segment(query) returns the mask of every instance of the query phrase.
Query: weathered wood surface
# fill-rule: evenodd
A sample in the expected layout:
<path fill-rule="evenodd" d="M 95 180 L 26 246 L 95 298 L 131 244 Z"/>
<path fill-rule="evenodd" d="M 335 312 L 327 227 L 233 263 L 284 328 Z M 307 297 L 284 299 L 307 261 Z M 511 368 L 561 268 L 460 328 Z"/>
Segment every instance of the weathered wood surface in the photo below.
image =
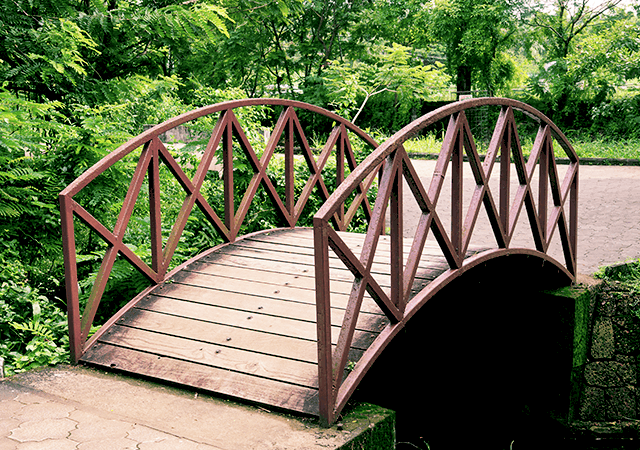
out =
<path fill-rule="evenodd" d="M 124 371 L 288 410 L 318 415 L 318 389 L 313 234 L 311 229 L 298 228 L 268 232 L 239 240 L 195 261 L 141 300 L 100 337 L 81 359 L 85 363 Z M 354 276 L 334 254 L 331 263 L 332 341 L 336 344 Z M 365 298 L 349 358 L 356 362 L 388 322 L 372 298 Z M 449 267 L 436 245 L 425 248 L 414 286 L 414 293 L 419 291 Z M 378 246 L 372 272 L 382 288 L 388 291 L 390 276 L 389 239 L 383 235 Z M 358 256 L 365 235 L 339 233 Z M 405 258 L 410 250 L 405 245 Z"/>

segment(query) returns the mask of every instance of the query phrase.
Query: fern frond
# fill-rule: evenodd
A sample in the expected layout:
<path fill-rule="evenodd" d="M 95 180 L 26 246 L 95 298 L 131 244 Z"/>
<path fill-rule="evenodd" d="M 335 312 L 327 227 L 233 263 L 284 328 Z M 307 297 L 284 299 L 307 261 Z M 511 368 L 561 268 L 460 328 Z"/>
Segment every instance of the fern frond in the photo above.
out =
<path fill-rule="evenodd" d="M 16 202 L 8 202 L 0 199 L 0 218 L 16 218 L 20 216 L 21 212 L 16 208 L 17 204 Z"/>
<path fill-rule="evenodd" d="M 201 17 L 203 20 L 212 24 L 217 28 L 217 30 L 229 38 L 230 36 L 226 26 L 222 20 L 225 19 L 234 22 L 227 14 L 225 9 L 215 5 L 205 4 L 201 5 L 194 5 L 193 10 L 197 17 Z"/>
<path fill-rule="evenodd" d="M 21 323 L 11 322 L 11 326 L 18 331 L 22 331 L 30 333 L 34 336 L 43 338 L 47 340 L 54 340 L 55 338 L 54 334 L 46 325 L 36 320 Z"/>

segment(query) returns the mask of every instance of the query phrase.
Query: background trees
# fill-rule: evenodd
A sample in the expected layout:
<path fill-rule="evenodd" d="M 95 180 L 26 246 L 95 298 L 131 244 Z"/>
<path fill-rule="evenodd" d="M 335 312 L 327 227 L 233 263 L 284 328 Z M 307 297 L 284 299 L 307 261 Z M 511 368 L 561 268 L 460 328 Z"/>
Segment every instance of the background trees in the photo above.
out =
<path fill-rule="evenodd" d="M 467 91 L 480 90 L 490 95 L 503 95 L 520 79 L 520 87 L 545 109 L 554 110 L 560 120 L 575 118 L 581 102 L 600 102 L 612 99 L 617 88 L 637 77 L 636 49 L 637 11 L 628 7 L 638 0 L 553 0 L 543 3 L 526 0 L 437 0 L 429 3 L 416 0 L 283 0 L 275 1 L 253 0 L 60 0 L 13 0 L 0 5 L 0 76 L 6 89 L 36 102 L 59 101 L 68 120 L 76 120 L 72 105 L 94 106 L 122 101 L 122 85 L 135 82 L 155 84 L 158 80 L 173 80 L 178 98 L 186 104 L 194 104 L 202 89 L 241 88 L 247 96 L 285 96 L 324 105 L 350 103 L 350 109 L 375 105 L 367 100 L 375 91 L 386 89 L 375 101 L 388 100 L 394 109 L 416 109 L 401 102 L 419 102 L 444 96 L 442 87 L 436 79 L 419 81 L 424 87 L 417 90 L 404 71 L 395 71 L 393 83 L 381 83 L 362 73 L 356 95 L 339 96 L 348 90 L 336 83 L 336 69 L 364 65 L 385 71 L 381 48 L 406 47 L 404 65 L 417 71 L 443 64 L 452 82 L 445 90 Z M 626 62 L 621 67 L 611 70 L 621 58 Z M 397 88 L 407 82 L 415 88 Z M 410 89 L 416 96 L 403 95 Z"/>
<path fill-rule="evenodd" d="M 603 47 L 596 43 L 603 38 L 603 33 L 608 33 L 612 43 L 619 40 L 606 30 L 612 27 L 617 29 L 613 34 L 619 35 L 623 28 L 617 28 L 616 24 L 630 19 L 637 24 L 637 15 L 615 8 L 623 2 L 619 0 L 609 0 L 599 3 L 590 2 L 586 0 L 554 0 L 550 8 L 535 10 L 528 23 L 532 27 L 540 53 L 538 73 L 532 76 L 532 92 L 546 103 L 547 109 L 552 110 L 558 119 L 568 118 L 572 120 L 579 116 L 580 104 L 590 97 L 593 102 L 601 102 L 612 95 L 616 86 L 624 85 L 627 74 L 635 77 L 628 72 L 616 81 L 610 78 L 611 84 L 595 73 L 599 70 L 592 64 L 581 64 L 587 60 L 596 61 L 588 55 L 602 53 Z M 627 22 L 628 32 L 634 27 Z M 597 77 L 595 84 L 599 84 L 600 88 L 595 87 L 594 82 Z M 578 69 L 577 65 L 582 65 L 584 69 Z"/>
<path fill-rule="evenodd" d="M 476 88 L 484 90 L 490 95 L 494 95 L 500 87 L 510 80 L 514 72 L 514 63 L 507 53 L 512 40 L 517 33 L 518 3 L 511 0 L 488 1 L 482 0 L 436 0 L 430 14 L 429 25 L 432 39 L 442 43 L 445 49 L 448 72 L 455 78 L 457 92 L 470 92 L 474 83 Z"/>

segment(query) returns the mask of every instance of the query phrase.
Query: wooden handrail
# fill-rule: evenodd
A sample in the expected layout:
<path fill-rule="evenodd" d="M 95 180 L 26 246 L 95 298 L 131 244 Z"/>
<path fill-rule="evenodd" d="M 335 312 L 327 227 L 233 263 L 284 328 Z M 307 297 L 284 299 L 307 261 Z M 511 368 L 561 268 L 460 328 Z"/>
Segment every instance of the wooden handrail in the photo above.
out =
<path fill-rule="evenodd" d="M 59 194 L 65 264 L 65 275 L 72 361 L 77 362 L 85 350 L 86 342 L 117 256 L 121 255 L 154 284 L 162 283 L 170 276 L 169 267 L 192 210 L 197 205 L 225 242 L 233 242 L 238 236 L 258 188 L 261 184 L 273 203 L 279 217 L 288 227 L 295 227 L 315 187 L 324 201 L 331 195 L 321 173 L 332 153 L 337 155 L 337 178 L 334 183 L 339 186 L 344 180 L 346 164 L 353 171 L 357 164 L 348 133 L 353 134 L 373 148 L 378 144 L 363 131 L 345 119 L 324 109 L 301 102 L 278 99 L 248 99 L 226 102 L 201 108 L 181 115 L 149 129 L 116 149 L 84 173 Z M 115 226 L 112 230 L 101 223 L 74 199 L 85 187 L 119 161 L 138 148 L 143 148 Z M 219 115 L 193 178 L 189 178 L 160 139 L 160 135 L 180 125 L 211 114 Z M 109 245 L 85 307 L 82 312 L 79 297 L 74 218 L 78 218 Z M 257 156 L 233 110 L 255 106 L 284 107 L 261 157 Z M 150 265 L 141 260 L 124 242 L 123 238 L 146 176 L 149 184 L 149 218 L 152 261 Z M 162 162 L 186 192 L 185 199 L 167 240 L 163 243 L 161 225 L 160 166 Z M 335 126 L 317 159 L 312 151 L 297 114 L 296 110 L 304 110 L 324 116 L 334 122 Z M 200 190 L 219 146 L 221 151 L 225 198 L 224 217 L 218 216 Z M 358 208 L 363 207 L 367 221 L 372 213 L 366 194 L 375 177 L 370 177 L 354 189 L 356 196 L 345 213 L 345 205 L 337 207 L 331 220 L 336 229 L 344 230 L 351 222 Z M 255 173 L 237 208 L 235 207 L 233 170 L 234 152 L 239 147 Z M 285 180 L 285 199 L 281 198 L 267 175 L 267 167 L 282 136 L 284 136 Z M 294 144 L 296 140 L 311 174 L 298 200 L 294 195 Z"/>
<path fill-rule="evenodd" d="M 570 279 L 576 280 L 578 157 L 564 134 L 544 115 L 530 106 L 510 99 L 484 98 L 458 102 L 443 107 L 412 122 L 382 144 L 360 164 L 326 201 L 314 218 L 318 343 L 320 416 L 325 425 L 333 422 L 361 379 L 383 349 L 431 294 L 463 272 L 492 258 L 517 253 L 536 256 L 555 265 Z M 358 258 L 330 225 L 330 219 L 360 184 L 378 170 L 382 163 L 384 168 L 364 245 Z M 429 188 L 423 186 L 403 146 L 404 142 L 429 126 L 448 117 L 449 123 Z M 343 381 L 345 369 L 357 319 L 365 291 L 375 300 L 390 321 Z M 355 276 L 337 347 L 332 350 L 330 330 L 331 301 L 328 260 L 330 248 Z M 410 293 L 429 230 L 433 234 L 450 268 L 417 295 L 410 298 Z M 483 162 L 479 156 L 466 114 L 469 109 L 489 106 L 500 107 L 500 113 Z M 389 295 L 381 289 L 371 272 L 373 256 L 385 223 L 386 212 L 389 216 L 391 251 L 390 263 L 391 285 Z M 422 212 L 406 263 L 403 259 L 403 225 L 402 190 L 405 181 Z M 484 205 L 498 246 L 466 260 L 465 258 L 480 210 Z M 513 110 L 520 111 L 537 122 L 539 129 L 528 160 L 524 158 Z M 514 249 L 511 245 L 517 221 L 524 207 L 536 248 Z M 438 213 L 438 204 L 443 204 L 440 194 L 448 167 L 451 167 L 451 231 L 447 232 Z M 462 186 L 463 157 L 466 153 L 476 185 L 466 215 L 463 210 Z M 554 153 L 554 138 L 571 162 L 563 180 L 559 180 Z M 564 266 L 546 253 L 557 228 L 565 259 Z M 512 202 L 510 193 L 511 168 L 516 170 L 517 188 Z M 495 198 L 489 185 L 492 176 L 499 178 L 499 200 Z M 537 168 L 539 182 L 536 199 L 531 185 Z M 494 175 L 493 168 L 500 154 L 500 167 Z M 547 207 L 550 198 L 553 206 Z"/>

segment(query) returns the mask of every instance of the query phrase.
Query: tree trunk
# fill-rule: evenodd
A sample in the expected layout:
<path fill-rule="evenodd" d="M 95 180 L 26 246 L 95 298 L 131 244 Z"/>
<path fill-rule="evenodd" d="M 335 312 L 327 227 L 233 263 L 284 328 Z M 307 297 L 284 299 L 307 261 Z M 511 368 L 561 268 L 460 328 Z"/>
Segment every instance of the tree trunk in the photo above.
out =
<path fill-rule="evenodd" d="M 468 94 L 471 90 L 471 67 L 467 66 L 458 66 L 456 86 L 457 94 L 457 99 L 459 99 L 461 94 Z"/>

